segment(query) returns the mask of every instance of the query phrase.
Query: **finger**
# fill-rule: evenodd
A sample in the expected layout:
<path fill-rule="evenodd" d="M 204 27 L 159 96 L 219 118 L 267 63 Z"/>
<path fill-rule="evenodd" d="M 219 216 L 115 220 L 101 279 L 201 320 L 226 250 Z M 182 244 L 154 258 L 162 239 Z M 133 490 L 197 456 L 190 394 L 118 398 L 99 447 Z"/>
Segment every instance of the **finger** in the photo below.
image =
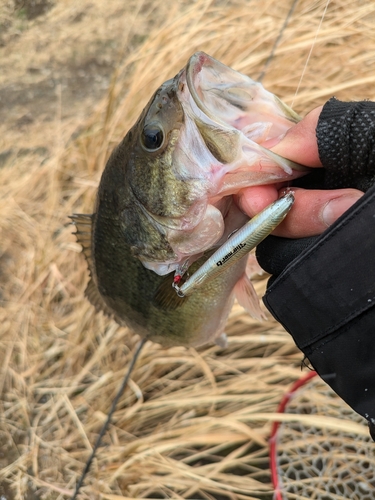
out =
<path fill-rule="evenodd" d="M 279 236 L 290 238 L 299 238 L 313 236 L 320 234 L 328 228 L 332 223 L 355 203 L 364 193 L 355 189 L 321 190 L 306 190 L 298 188 L 293 188 L 295 199 L 294 205 L 285 219 L 276 229 L 273 234 Z"/>
<path fill-rule="evenodd" d="M 279 189 L 282 185 L 272 184 L 274 185 L 257 186 L 245 188 L 240 191 L 235 197 L 235 201 L 243 212 L 252 217 L 268 206 L 270 204 L 279 198 Z"/>
<path fill-rule="evenodd" d="M 322 108 L 321 106 L 312 111 L 298 123 L 289 129 L 284 136 L 272 139 L 262 144 L 265 147 L 280 155 L 304 165 L 312 167 L 321 167 L 322 165 L 319 156 L 316 135 L 316 128 Z"/>

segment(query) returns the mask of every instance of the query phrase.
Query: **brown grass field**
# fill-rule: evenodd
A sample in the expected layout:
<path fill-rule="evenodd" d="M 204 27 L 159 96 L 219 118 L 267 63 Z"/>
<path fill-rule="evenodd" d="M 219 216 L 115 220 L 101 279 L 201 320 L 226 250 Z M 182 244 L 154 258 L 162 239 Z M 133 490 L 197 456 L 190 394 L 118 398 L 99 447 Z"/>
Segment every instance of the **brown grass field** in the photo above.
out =
<path fill-rule="evenodd" d="M 72 493 L 139 339 L 131 331 L 96 313 L 83 295 L 89 274 L 67 217 L 74 212 L 91 213 L 99 179 L 109 153 L 135 120 L 153 91 L 182 67 L 193 52 L 200 49 L 256 80 L 265 68 L 264 85 L 302 115 L 333 95 L 344 100 L 375 99 L 375 4 L 370 0 L 332 0 L 327 7 L 326 0 L 299 0 L 268 66 L 264 66 L 291 7 L 292 0 L 154 0 L 80 0 L 0 0 L 0 318 L 0 494 L 1 500 L 64 499 Z M 82 498 L 115 500 L 146 498 L 244 500 L 273 498 L 268 461 L 268 438 L 278 403 L 293 381 L 300 377 L 302 356 L 287 333 L 271 317 L 263 323 L 254 321 L 235 304 L 227 326 L 228 349 L 209 346 L 198 350 L 179 347 L 165 349 L 148 341 L 82 490 Z M 306 393 L 308 403 L 320 408 L 318 417 L 304 415 L 304 423 L 313 425 L 317 436 L 336 436 L 326 454 L 345 471 L 350 453 L 355 456 L 358 439 L 367 447 L 367 429 L 362 420 L 353 419 L 347 407 L 331 394 L 324 397 L 324 383 L 313 383 Z M 311 496 L 296 493 L 284 498 L 348 498 L 337 492 L 324 497 L 315 489 Z M 285 415 L 285 423 L 299 421 L 298 415 Z M 354 495 L 350 498 L 375 498 L 372 493 Z M 260 295 L 265 286 L 265 280 L 256 281 Z M 368 460 L 373 469 L 375 458 L 369 451 Z M 354 463 L 349 473 L 363 470 Z"/>

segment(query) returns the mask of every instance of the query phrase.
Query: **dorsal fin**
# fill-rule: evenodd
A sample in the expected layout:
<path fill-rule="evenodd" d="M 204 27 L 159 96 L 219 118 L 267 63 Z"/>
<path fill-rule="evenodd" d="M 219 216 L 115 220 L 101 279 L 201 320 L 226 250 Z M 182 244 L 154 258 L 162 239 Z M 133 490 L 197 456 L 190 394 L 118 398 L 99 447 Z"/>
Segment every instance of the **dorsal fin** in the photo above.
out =
<path fill-rule="evenodd" d="M 95 308 L 97 312 L 102 312 L 107 316 L 116 320 L 120 324 L 124 324 L 107 305 L 103 299 L 95 282 L 91 276 L 89 281 L 85 290 L 85 294 L 89 301 Z"/>
<path fill-rule="evenodd" d="M 91 248 L 93 219 L 96 214 L 73 214 L 70 218 L 76 226 L 76 230 L 75 235 L 78 243 L 82 246 L 82 250 L 88 264 L 90 275 L 94 275 L 94 264 L 92 258 L 92 252 Z"/>
<path fill-rule="evenodd" d="M 92 256 L 92 230 L 95 214 L 73 214 L 70 218 L 76 226 L 76 230 L 75 234 L 77 241 L 81 246 L 84 255 L 88 265 L 90 275 L 90 279 L 85 290 L 85 295 L 98 312 L 102 312 L 110 318 L 115 318 L 121 325 L 121 321 L 116 317 L 114 313 L 107 305 L 103 299 L 95 282 L 95 268 Z"/>

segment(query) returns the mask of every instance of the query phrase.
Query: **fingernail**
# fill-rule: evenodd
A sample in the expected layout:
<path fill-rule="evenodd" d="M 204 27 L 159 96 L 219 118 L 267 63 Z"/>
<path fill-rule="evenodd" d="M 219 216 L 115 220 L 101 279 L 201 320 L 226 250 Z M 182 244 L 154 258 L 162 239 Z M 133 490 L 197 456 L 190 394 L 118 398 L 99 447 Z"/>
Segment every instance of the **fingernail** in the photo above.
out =
<path fill-rule="evenodd" d="M 323 209 L 322 214 L 322 219 L 325 225 L 328 227 L 332 224 L 347 210 L 362 196 L 358 196 L 344 196 L 330 200 L 327 203 Z"/>

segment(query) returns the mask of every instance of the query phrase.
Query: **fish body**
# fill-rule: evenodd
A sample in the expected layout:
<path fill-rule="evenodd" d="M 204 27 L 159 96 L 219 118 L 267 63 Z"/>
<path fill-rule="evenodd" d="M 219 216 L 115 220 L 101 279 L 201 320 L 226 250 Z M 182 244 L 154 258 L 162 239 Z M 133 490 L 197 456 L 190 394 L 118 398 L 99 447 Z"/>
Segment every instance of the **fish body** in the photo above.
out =
<path fill-rule="evenodd" d="M 77 239 L 83 246 L 90 270 L 91 276 L 85 294 L 98 311 L 102 311 L 120 324 L 127 326 L 142 337 L 146 337 L 165 346 L 179 345 L 196 346 L 221 337 L 224 331 L 224 326 L 234 300 L 233 290 L 241 275 L 245 273 L 247 260 L 246 256 L 239 262 L 190 296 L 182 299 L 178 297 L 172 287 L 173 275 L 161 276 L 145 268 L 139 259 L 133 256 L 131 248 L 124 240 L 121 219 L 112 217 L 112 204 L 104 203 L 96 213 L 91 216 L 77 215 L 73 216 L 77 229 Z M 203 264 L 210 253 L 194 262 L 189 271 L 193 273 Z M 167 301 L 162 307 L 154 300 L 157 293 L 164 293 Z"/>
<path fill-rule="evenodd" d="M 190 274 L 198 269 L 232 232 L 242 226 L 249 218 L 237 208 L 232 196 L 245 186 L 274 183 L 298 177 L 306 173 L 306 169 L 274 154 L 261 146 L 262 142 L 283 133 L 298 120 L 298 116 L 259 84 L 201 52 L 192 56 L 185 68 L 156 91 L 136 122 L 110 156 L 99 185 L 94 213 L 89 216 L 79 215 L 73 216 L 77 229 L 77 239 L 82 244 L 91 275 L 86 294 L 95 307 L 114 317 L 120 324 L 125 324 L 142 336 L 165 345 L 199 345 L 222 336 L 226 319 L 236 295 L 241 304 L 261 315 L 254 291 L 246 274 L 247 255 L 189 296 L 181 300 L 172 289 L 173 272 L 188 260 Z"/>

